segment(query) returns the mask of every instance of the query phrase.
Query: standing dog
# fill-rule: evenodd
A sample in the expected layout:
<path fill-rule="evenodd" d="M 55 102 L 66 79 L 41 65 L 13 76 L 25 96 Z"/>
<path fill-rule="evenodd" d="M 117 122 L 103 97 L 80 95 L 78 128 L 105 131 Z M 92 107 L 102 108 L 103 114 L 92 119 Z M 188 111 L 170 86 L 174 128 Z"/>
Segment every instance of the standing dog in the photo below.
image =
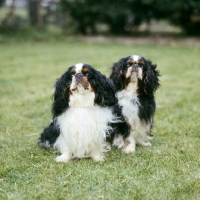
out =
<path fill-rule="evenodd" d="M 124 123 L 112 124 L 114 128 L 114 132 L 111 133 L 111 137 L 107 137 L 107 141 L 112 142 L 114 146 L 122 147 L 126 153 L 130 153 L 135 151 L 136 144 L 144 146 L 151 146 L 150 139 L 152 138 L 150 133 L 153 125 L 153 121 L 154 115 L 156 108 L 156 104 L 154 94 L 160 85 L 158 77 L 159 73 L 156 69 L 156 65 L 152 64 L 152 62 L 140 56 L 133 55 L 125 58 L 120 59 L 119 62 L 115 63 L 112 68 L 112 72 L 110 76 L 114 83 L 117 91 L 118 103 L 115 107 L 115 111 L 116 115 L 120 116 L 124 119 Z"/>
<path fill-rule="evenodd" d="M 112 112 L 111 108 L 117 101 L 115 93 L 115 88 L 113 82 L 107 78 L 88 64 L 78 63 L 67 70 L 57 81 L 55 85 L 54 100 L 52 107 L 53 121 L 49 126 L 45 128 L 39 140 L 40 147 L 52 147 L 60 151 L 61 155 L 56 158 L 56 162 L 67 162 L 74 157 L 80 158 L 87 157 L 92 157 L 94 161 L 99 161 L 103 160 L 104 143 L 106 138 L 106 134 L 112 130 L 109 124 L 113 123 L 116 119 Z"/>

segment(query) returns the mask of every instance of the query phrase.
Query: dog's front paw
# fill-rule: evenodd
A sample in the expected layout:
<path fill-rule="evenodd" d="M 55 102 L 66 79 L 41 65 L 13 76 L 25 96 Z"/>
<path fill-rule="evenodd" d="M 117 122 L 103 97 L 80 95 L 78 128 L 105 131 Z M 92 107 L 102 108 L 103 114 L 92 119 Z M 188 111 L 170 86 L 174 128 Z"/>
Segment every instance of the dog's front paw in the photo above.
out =
<path fill-rule="evenodd" d="M 139 144 L 142 146 L 146 146 L 144 147 L 151 146 L 153 145 L 149 142 L 143 142 Z"/>
<path fill-rule="evenodd" d="M 125 147 L 124 147 L 123 151 L 126 153 L 133 153 L 135 150 L 135 144 L 129 144 Z"/>
<path fill-rule="evenodd" d="M 104 161 L 105 156 L 101 155 L 96 155 L 92 156 L 92 159 L 96 162 L 102 161 L 100 162 Z"/>
<path fill-rule="evenodd" d="M 124 141 L 122 136 L 120 135 L 119 135 L 115 137 L 113 142 L 113 146 L 115 146 L 119 148 L 122 148 L 124 145 Z"/>
<path fill-rule="evenodd" d="M 111 148 L 112 148 L 110 143 L 109 142 L 105 142 L 103 146 L 103 152 L 107 152 L 111 150 Z"/>
<path fill-rule="evenodd" d="M 69 162 L 70 158 L 68 155 L 63 154 L 60 156 L 56 157 L 56 162 L 62 162 L 66 163 Z"/>
<path fill-rule="evenodd" d="M 123 151 L 126 153 L 133 153 L 135 150 L 136 146 L 136 142 L 134 138 L 130 136 L 125 140 L 125 143 L 123 147 Z"/>

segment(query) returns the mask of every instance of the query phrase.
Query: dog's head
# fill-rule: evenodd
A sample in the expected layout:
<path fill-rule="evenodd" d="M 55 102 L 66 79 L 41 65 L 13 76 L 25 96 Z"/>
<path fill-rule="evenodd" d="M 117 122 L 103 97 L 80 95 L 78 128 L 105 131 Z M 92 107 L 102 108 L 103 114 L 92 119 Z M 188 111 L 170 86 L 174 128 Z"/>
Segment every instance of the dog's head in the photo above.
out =
<path fill-rule="evenodd" d="M 119 62 L 115 63 L 112 68 L 112 72 L 110 76 L 110 77 L 113 81 L 116 87 L 117 91 L 124 90 L 122 89 L 131 90 L 139 96 L 141 95 L 145 95 L 152 96 L 156 90 L 159 86 L 159 78 L 158 80 L 159 73 L 156 69 L 156 65 L 151 63 L 151 61 L 147 60 L 143 57 L 141 56 L 134 55 L 124 58 L 120 59 Z"/>
<path fill-rule="evenodd" d="M 70 96 L 78 94 L 83 95 L 89 93 L 94 93 L 94 105 L 98 105 L 102 107 L 108 106 L 112 106 L 116 101 L 115 92 L 115 87 L 112 81 L 98 71 L 88 64 L 79 63 L 69 67 L 69 68 L 61 77 L 55 84 L 54 101 L 52 109 L 53 115 L 56 116 L 60 114 L 65 109 L 69 106 L 69 104 Z M 88 101 L 86 97 L 84 101 Z M 58 108 L 62 107 L 62 109 Z"/>
<path fill-rule="evenodd" d="M 90 92 L 95 91 L 95 82 L 93 79 L 94 69 L 90 66 L 86 64 L 79 63 L 75 65 L 71 67 L 70 67 L 67 73 L 69 77 L 70 82 L 68 87 L 71 93 L 77 93 L 82 94 L 86 92 Z"/>

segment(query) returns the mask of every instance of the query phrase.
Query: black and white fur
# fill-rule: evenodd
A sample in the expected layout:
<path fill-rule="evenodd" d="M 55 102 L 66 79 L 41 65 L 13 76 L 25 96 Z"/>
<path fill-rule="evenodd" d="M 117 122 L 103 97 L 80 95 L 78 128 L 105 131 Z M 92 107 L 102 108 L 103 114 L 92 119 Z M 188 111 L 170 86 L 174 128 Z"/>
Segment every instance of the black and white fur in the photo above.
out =
<path fill-rule="evenodd" d="M 112 130 L 109 124 L 114 122 L 116 118 L 113 114 L 111 108 L 116 102 L 115 88 L 113 82 L 97 71 L 88 64 L 78 63 L 67 70 L 57 81 L 55 85 L 54 100 L 52 107 L 53 121 L 49 126 L 45 128 L 39 140 L 40 147 L 51 147 L 60 151 L 61 155 L 56 158 L 56 162 L 67 162 L 74 157 L 81 158 L 86 157 L 90 157 L 97 161 L 103 160 L 104 142 L 105 142 L 106 134 Z"/>
<path fill-rule="evenodd" d="M 156 108 L 156 104 L 154 94 L 158 87 L 160 86 L 158 77 L 159 73 L 156 69 L 156 65 L 152 64 L 152 62 L 140 56 L 133 55 L 121 59 L 116 63 L 112 66 L 112 72 L 110 76 L 114 83 L 117 91 L 118 102 L 118 106 L 115 106 L 116 113 L 119 117 L 121 113 L 121 115 L 124 119 L 124 123 L 112 124 L 114 128 L 114 132 L 112 132 L 111 136 L 106 139 L 110 142 L 115 146 L 122 147 L 125 152 L 128 153 L 134 152 L 137 144 L 144 146 L 151 146 L 150 139 L 153 137 L 150 133 L 153 125 L 153 121 L 154 115 Z"/>

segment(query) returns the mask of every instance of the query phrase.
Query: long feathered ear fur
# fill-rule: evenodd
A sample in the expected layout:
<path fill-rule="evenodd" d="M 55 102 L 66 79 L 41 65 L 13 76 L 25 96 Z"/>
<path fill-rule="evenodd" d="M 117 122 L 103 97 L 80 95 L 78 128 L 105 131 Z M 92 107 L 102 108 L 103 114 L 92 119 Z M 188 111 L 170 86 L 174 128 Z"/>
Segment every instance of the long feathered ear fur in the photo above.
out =
<path fill-rule="evenodd" d="M 124 65 L 124 63 L 127 58 L 122 58 L 119 62 L 115 63 L 114 64 L 112 68 L 112 72 L 110 76 L 110 79 L 112 79 L 115 85 L 117 91 L 124 89 L 125 85 L 124 87 L 124 80 L 125 78 L 122 73 Z"/>
<path fill-rule="evenodd" d="M 116 93 L 114 84 L 113 84 L 112 80 L 108 79 L 107 77 L 103 75 L 98 71 L 96 71 L 94 76 L 95 82 L 95 103 L 102 107 L 107 106 L 113 106 L 117 101 L 117 97 L 116 99 L 115 93 Z"/>
<path fill-rule="evenodd" d="M 58 79 L 55 85 L 55 91 L 53 95 L 54 101 L 52 105 L 52 112 L 53 118 L 57 117 L 58 116 L 63 112 L 69 107 L 69 89 L 71 81 L 68 77 L 67 72 L 61 76 L 62 77 Z"/>
<path fill-rule="evenodd" d="M 145 66 L 143 68 L 143 79 L 141 80 L 139 80 L 139 85 L 138 92 L 140 97 L 143 96 L 154 97 L 154 93 L 159 87 L 160 86 L 159 79 L 160 74 L 158 70 L 156 70 L 157 65 L 156 64 L 152 64 L 152 62 L 148 60 L 145 61 Z"/>

